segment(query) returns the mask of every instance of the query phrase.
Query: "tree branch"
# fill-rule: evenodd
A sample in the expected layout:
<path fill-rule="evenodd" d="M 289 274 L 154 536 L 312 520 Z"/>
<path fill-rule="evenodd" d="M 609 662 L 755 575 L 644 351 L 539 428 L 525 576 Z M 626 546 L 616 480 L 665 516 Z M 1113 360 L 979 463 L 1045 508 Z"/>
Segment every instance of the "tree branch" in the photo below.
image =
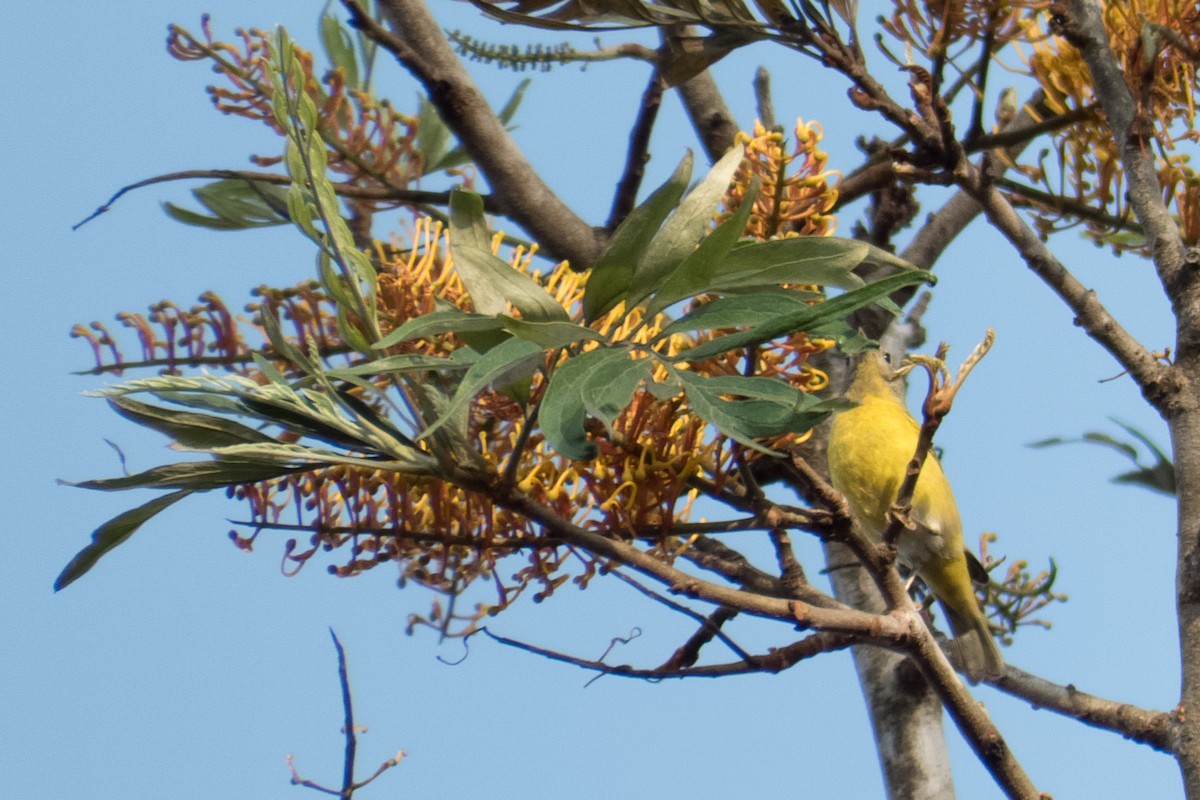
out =
<path fill-rule="evenodd" d="M 330 628 L 330 634 L 337 652 L 339 680 L 344 710 L 344 720 L 343 731 L 346 741 L 343 765 L 343 778 L 341 796 L 347 799 L 351 796 L 355 787 L 354 777 L 357 745 L 357 737 L 354 722 L 353 706 L 344 649 L 334 631 Z"/>
<path fill-rule="evenodd" d="M 856 637 L 842 634 L 814 633 L 796 642 L 765 654 L 751 656 L 745 660 L 721 664 L 673 668 L 638 668 L 627 665 L 611 665 L 598 660 L 584 659 L 498 635 L 484 627 L 479 630 L 494 641 L 547 658 L 609 675 L 655 681 L 664 679 L 697 677 L 712 678 L 730 675 L 766 672 L 777 673 L 813 656 L 846 648 L 857 641 Z"/>
<path fill-rule="evenodd" d="M 701 633 L 707 633 L 707 637 L 696 645 L 694 653 L 697 657 L 701 646 L 714 638 L 718 638 L 738 656 L 744 660 L 748 658 L 748 653 L 720 630 L 722 624 L 737 615 L 737 611 L 727 607 L 720 607 L 707 618 L 688 607 L 668 598 L 619 571 L 614 569 L 609 572 L 645 596 L 664 605 L 674 611 L 692 619 L 701 624 Z M 689 666 L 697 660 L 693 657 L 690 662 L 679 666 Z"/>
<path fill-rule="evenodd" d="M 1126 191 L 1130 204 L 1152 245 L 1152 256 L 1162 284 L 1172 298 L 1176 298 L 1185 278 L 1185 249 L 1177 226 L 1164 201 L 1154 157 L 1140 132 L 1152 123 L 1147 119 L 1139 119 L 1139 108 L 1119 64 L 1111 49 L 1103 18 L 1103 7 L 1093 0 L 1068 0 L 1064 3 L 1067 13 L 1062 32 L 1069 42 L 1078 49 L 1091 74 L 1094 89 L 1120 153 L 1126 177 Z"/>
<path fill-rule="evenodd" d="M 1170 367 L 1162 364 L 1117 321 L 1097 298 L 1095 292 L 1084 287 L 1064 266 L 1030 226 L 1019 217 L 1007 199 L 976 170 L 971 169 L 963 182 L 965 188 L 983 208 L 993 226 L 1010 241 L 1032 271 L 1042 279 L 1067 305 L 1075 314 L 1075 324 L 1081 327 L 1125 368 L 1138 384 L 1147 400 L 1162 413 L 1168 400 L 1174 397 L 1178 384 L 1178 377 Z"/>
<path fill-rule="evenodd" d="M 643 94 L 634 127 L 630 135 L 624 172 L 618 183 L 606 228 L 610 235 L 635 207 L 638 193 L 645 173 L 645 167 L 650 158 L 649 149 L 651 134 L 661 106 L 665 85 L 656 64 Z"/>
<path fill-rule="evenodd" d="M 419 80 L 445 123 L 453 130 L 488 181 L 496 200 L 506 215 L 526 229 L 542 247 L 559 259 L 569 259 L 576 269 L 584 269 L 600 254 L 602 243 L 598 234 L 559 199 L 531 166 L 454 53 L 432 14 L 421 0 L 380 0 L 379 7 L 395 31 L 388 31 L 366 13 L 356 0 L 341 0 L 350 14 L 351 24 L 394 55 L 401 64 Z"/>
<path fill-rule="evenodd" d="M 707 159 L 715 164 L 734 143 L 739 127 L 709 71 L 705 70 L 675 87 L 696 133 L 703 145 Z"/>
<path fill-rule="evenodd" d="M 1015 697 L 1029 701 L 1036 708 L 1049 710 L 1078 720 L 1092 727 L 1117 733 L 1126 738 L 1165 753 L 1172 753 L 1177 720 L 1175 716 L 1166 712 L 1149 710 L 1128 704 L 1115 702 L 1079 691 L 1073 684 L 1059 685 L 1009 665 L 1002 677 L 989 683 L 998 689 Z"/>

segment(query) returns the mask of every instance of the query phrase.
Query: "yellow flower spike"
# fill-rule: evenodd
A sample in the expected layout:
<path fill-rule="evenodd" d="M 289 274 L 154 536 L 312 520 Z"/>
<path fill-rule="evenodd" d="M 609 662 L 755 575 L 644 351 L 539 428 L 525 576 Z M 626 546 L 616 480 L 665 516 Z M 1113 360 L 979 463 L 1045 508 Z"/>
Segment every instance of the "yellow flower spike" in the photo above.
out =
<path fill-rule="evenodd" d="M 548 489 L 546 494 L 548 500 L 553 501 L 557 500 L 562 494 L 562 487 L 568 478 L 573 482 L 577 479 L 577 474 L 573 468 L 568 468 L 560 473 L 552 486 Z"/>
<path fill-rule="evenodd" d="M 557 498 L 559 493 L 563 491 L 563 484 L 569 481 L 573 489 L 580 478 L 580 474 L 578 474 L 574 467 L 568 467 L 558 474 L 558 478 L 546 493 L 548 498 L 553 493 L 552 500 Z"/>
<path fill-rule="evenodd" d="M 601 503 L 599 507 L 603 510 L 610 511 L 617 507 L 621 507 L 625 510 L 630 510 L 637 496 L 638 488 L 636 483 L 627 479 L 617 487 L 604 502 Z M 623 504 L 620 498 L 621 494 L 627 487 L 629 490 L 629 497 Z"/>
<path fill-rule="evenodd" d="M 539 462 L 533 468 L 525 477 L 518 482 L 517 487 L 520 491 L 527 494 L 532 493 L 535 485 L 541 485 L 536 483 L 538 475 L 542 468 L 543 463 Z"/>
<path fill-rule="evenodd" d="M 700 533 L 694 533 L 677 548 L 672 553 L 672 558 L 678 557 L 681 554 L 691 548 L 691 546 L 699 539 Z"/>
<path fill-rule="evenodd" d="M 424 525 L 432 518 L 432 511 L 429 494 L 423 493 L 411 508 L 412 518 L 409 522 L 415 522 L 419 517 Z"/>
<path fill-rule="evenodd" d="M 637 466 L 634 470 L 634 476 L 637 481 L 643 481 L 647 478 L 646 460 L 650 453 L 649 448 L 643 448 L 639 457 Z M 658 467 L 657 463 L 652 466 Z"/>

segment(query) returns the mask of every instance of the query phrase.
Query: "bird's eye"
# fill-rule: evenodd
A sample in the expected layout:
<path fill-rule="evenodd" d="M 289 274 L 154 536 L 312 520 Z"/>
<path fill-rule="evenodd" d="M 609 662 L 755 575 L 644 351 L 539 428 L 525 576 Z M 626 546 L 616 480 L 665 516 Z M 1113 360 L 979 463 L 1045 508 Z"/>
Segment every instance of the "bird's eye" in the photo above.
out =
<path fill-rule="evenodd" d="M 883 356 L 885 361 L 888 365 L 892 365 L 892 357 L 890 353 L 884 351 Z"/>

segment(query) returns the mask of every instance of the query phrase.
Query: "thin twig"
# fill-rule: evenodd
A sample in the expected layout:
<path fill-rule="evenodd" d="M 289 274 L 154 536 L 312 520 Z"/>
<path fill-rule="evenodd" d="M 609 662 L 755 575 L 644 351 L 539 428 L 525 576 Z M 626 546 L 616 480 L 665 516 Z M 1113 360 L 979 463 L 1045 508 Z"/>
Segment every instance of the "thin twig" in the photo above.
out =
<path fill-rule="evenodd" d="M 580 658 L 492 633 L 485 626 L 477 630 L 496 642 L 553 660 L 609 675 L 654 681 L 672 678 L 688 678 L 693 677 L 712 678 L 730 675 L 766 672 L 777 673 L 813 656 L 846 648 L 856 643 L 857 638 L 853 635 L 814 633 L 794 643 L 762 655 L 751 655 L 748 660 L 712 665 L 674 669 L 652 668 L 638 668 L 628 665 L 612 665 L 599 661 Z"/>
<path fill-rule="evenodd" d="M 660 73 L 660 67 L 656 64 L 643 93 L 633 128 L 629 135 L 627 152 L 624 170 L 618 182 L 605 230 L 611 234 L 635 207 L 639 190 L 645 174 L 646 165 L 650 158 L 649 149 L 651 134 L 661 106 L 663 93 L 666 87 Z"/>
<path fill-rule="evenodd" d="M 141 188 L 162 183 L 184 180 L 209 179 L 243 180 L 251 184 L 255 182 L 284 186 L 292 184 L 290 176 L 284 174 L 243 170 L 219 169 L 194 169 L 166 173 L 123 186 L 89 216 L 72 226 L 72 230 L 76 230 L 107 211 L 126 194 Z M 337 195 L 347 198 L 379 202 L 392 202 L 417 206 L 446 206 L 449 201 L 449 192 L 398 189 L 384 186 L 364 186 L 352 183 L 331 183 Z M 489 213 L 499 213 L 500 207 L 491 195 L 483 195 L 484 209 Z"/>
<path fill-rule="evenodd" d="M 343 777 L 341 795 L 348 800 L 353 795 L 357 741 L 346 659 L 344 649 L 334 630 L 330 627 L 330 634 L 337 652 L 338 660 L 338 672 L 344 711 L 344 733 L 346 741 L 343 765 Z"/>
<path fill-rule="evenodd" d="M 644 595 L 662 604 L 671 609 L 688 617 L 701 624 L 702 630 L 709 628 L 712 618 L 711 616 L 707 618 L 691 609 L 666 597 L 632 578 L 619 570 L 609 570 L 612 574 Z M 709 641 L 715 636 L 730 648 L 735 654 L 744 659 L 748 658 L 746 652 L 730 638 L 719 630 L 719 623 L 708 636 Z M 725 607 L 720 607 L 725 609 L 726 619 L 730 619 L 737 614 L 736 610 Z"/>

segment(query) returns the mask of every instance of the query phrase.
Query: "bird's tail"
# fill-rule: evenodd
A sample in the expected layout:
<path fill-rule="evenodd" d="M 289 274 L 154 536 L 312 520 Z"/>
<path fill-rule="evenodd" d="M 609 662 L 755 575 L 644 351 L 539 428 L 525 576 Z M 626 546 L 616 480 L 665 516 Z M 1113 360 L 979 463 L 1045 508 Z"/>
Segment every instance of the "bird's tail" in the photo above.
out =
<path fill-rule="evenodd" d="M 958 662 L 969 681 L 974 684 L 984 680 L 993 680 L 998 678 L 1004 673 L 1005 661 L 982 613 L 977 611 L 974 615 L 965 618 L 943 603 L 954 637 L 951 644 Z"/>

